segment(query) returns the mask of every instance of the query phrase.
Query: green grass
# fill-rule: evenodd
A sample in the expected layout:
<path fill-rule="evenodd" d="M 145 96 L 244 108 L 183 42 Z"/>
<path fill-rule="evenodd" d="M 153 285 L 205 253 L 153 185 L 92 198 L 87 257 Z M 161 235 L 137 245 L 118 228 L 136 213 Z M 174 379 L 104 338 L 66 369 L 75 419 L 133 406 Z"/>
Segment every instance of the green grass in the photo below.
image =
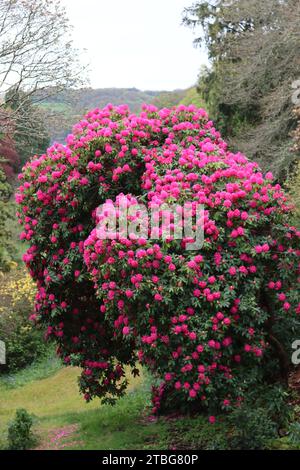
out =
<path fill-rule="evenodd" d="M 19 387 L 31 382 L 43 379 L 49 377 L 60 370 L 62 367 L 62 363 L 60 359 L 55 355 L 54 348 L 49 348 L 49 350 L 45 357 L 44 357 L 39 361 L 19 371 L 12 373 L 8 373 L 4 375 L 0 375 L 0 389 L 7 388 L 12 388 Z"/>
<path fill-rule="evenodd" d="M 149 387 L 146 380 L 142 377 L 132 378 L 129 387 L 127 395 L 123 398 L 113 407 L 106 405 L 101 406 L 99 400 L 86 404 L 78 391 L 77 380 L 80 370 L 76 368 L 62 368 L 58 361 L 50 357 L 13 375 L 3 376 L 0 380 L 0 447 L 5 448 L 7 424 L 13 417 L 18 408 L 24 408 L 35 417 L 34 432 L 39 436 L 39 446 L 43 449 L 65 448 L 80 449 L 122 449 L 149 448 L 152 444 L 156 449 L 160 442 L 163 446 L 165 423 L 152 422 L 148 420 L 146 410 L 149 404 Z"/>
<path fill-rule="evenodd" d="M 46 422 L 44 420 L 40 422 L 41 426 L 45 425 L 61 429 L 67 429 L 68 425 L 77 424 L 79 425 L 78 429 L 66 448 L 85 450 L 147 449 L 166 448 L 167 444 L 167 440 L 166 427 L 164 422 L 147 422 L 145 411 L 148 404 L 148 394 L 141 390 L 132 390 L 114 406 L 107 405 L 93 408 L 86 411 L 66 413 L 60 416 L 55 416 Z"/>
<path fill-rule="evenodd" d="M 71 106 L 66 103 L 60 102 L 62 103 L 48 102 L 41 102 L 39 105 L 39 107 L 44 108 L 42 109 L 53 111 L 51 112 L 66 113 L 71 111 Z"/>
<path fill-rule="evenodd" d="M 16 214 L 17 210 L 17 206 L 13 200 L 8 203 L 8 208 L 10 212 L 11 217 L 6 221 L 6 228 L 10 234 L 9 241 L 10 241 L 9 246 L 9 254 L 11 259 L 19 265 L 22 265 L 23 261 L 22 260 L 23 255 L 29 246 L 28 242 L 21 241 L 19 237 L 22 230 L 20 226 L 17 221 Z"/>
<path fill-rule="evenodd" d="M 145 449 L 149 450 L 224 449 L 228 447 L 227 439 L 232 430 L 225 416 L 218 418 L 215 425 L 209 424 L 207 415 L 187 416 L 169 416 L 165 418 L 153 419 L 149 418 L 150 394 L 149 378 L 144 375 L 135 378 L 131 377 L 127 395 L 118 401 L 115 406 L 101 405 L 98 399 L 86 404 L 78 392 L 77 379 L 80 372 L 79 368 L 61 367 L 60 361 L 50 354 L 47 358 L 15 374 L 0 377 L 0 448 L 6 448 L 6 438 L 7 426 L 18 408 L 25 408 L 34 418 L 34 432 L 38 439 L 37 448 L 44 450 L 48 449 L 107 450 Z M 275 449 L 299 449 L 299 443 L 292 445 L 288 438 L 276 439 L 269 446 Z"/>

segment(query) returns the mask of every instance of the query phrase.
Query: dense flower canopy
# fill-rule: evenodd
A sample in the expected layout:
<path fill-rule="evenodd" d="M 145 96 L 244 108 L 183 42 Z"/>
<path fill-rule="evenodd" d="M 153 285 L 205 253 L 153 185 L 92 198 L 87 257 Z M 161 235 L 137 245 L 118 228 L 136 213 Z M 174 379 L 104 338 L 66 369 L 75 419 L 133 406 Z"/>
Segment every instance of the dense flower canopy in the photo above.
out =
<path fill-rule="evenodd" d="M 240 401 L 252 380 L 264 380 L 271 363 L 273 372 L 286 367 L 280 335 L 288 325 L 299 329 L 300 310 L 296 284 L 299 280 L 300 231 L 288 225 L 290 205 L 279 184 L 274 184 L 272 174 L 263 175 L 258 166 L 239 153 L 231 153 L 203 109 L 183 106 L 159 110 L 153 106 L 145 105 L 140 115 L 131 114 L 127 106 L 109 106 L 89 112 L 74 128 L 65 145 L 55 144 L 43 155 L 26 164 L 20 177 L 21 183 L 17 196 L 20 207 L 18 215 L 24 229 L 20 237 L 30 244 L 24 259 L 38 287 L 33 320 L 47 326 L 47 336 L 57 340 L 59 353 L 67 364 L 76 364 L 83 368 L 79 386 L 87 401 L 97 395 L 109 401 L 125 392 L 127 383 L 124 368 L 129 365 L 135 375 L 139 363 L 148 367 L 157 382 L 153 388 L 154 411 L 181 405 L 197 409 L 205 407 L 229 409 Z M 106 202 L 113 204 L 124 200 L 130 205 L 142 202 L 148 209 L 166 204 L 188 205 L 194 216 L 197 203 L 205 206 L 201 225 L 204 231 L 203 247 L 196 250 L 187 250 L 190 239 L 170 237 L 164 240 L 147 236 L 106 239 L 99 238 L 96 228 L 99 219 L 98 206 Z"/>

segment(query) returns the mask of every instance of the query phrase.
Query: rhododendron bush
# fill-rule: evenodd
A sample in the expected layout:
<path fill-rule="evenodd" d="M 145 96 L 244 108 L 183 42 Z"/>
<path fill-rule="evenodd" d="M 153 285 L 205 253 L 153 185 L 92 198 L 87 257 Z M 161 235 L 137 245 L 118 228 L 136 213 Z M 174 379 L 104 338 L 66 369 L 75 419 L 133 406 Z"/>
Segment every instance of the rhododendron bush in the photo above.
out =
<path fill-rule="evenodd" d="M 21 183 L 17 196 L 20 207 L 18 215 L 24 229 L 20 237 L 30 244 L 24 259 L 38 287 L 33 320 L 47 326 L 47 336 L 55 339 L 64 362 L 83 367 L 79 386 L 87 401 L 97 396 L 109 401 L 123 394 L 126 389 L 125 367 L 130 366 L 136 375 L 140 363 L 150 370 L 153 378 L 153 412 L 182 407 L 193 409 L 229 409 L 239 403 L 247 389 L 257 381 L 276 381 L 286 375 L 290 361 L 283 342 L 289 331 L 297 332 L 300 310 L 297 288 L 299 272 L 300 232 L 289 226 L 289 202 L 278 184 L 274 184 L 272 174 L 263 175 L 258 166 L 239 153 L 230 153 L 204 110 L 182 106 L 169 110 L 145 105 L 139 116 L 131 114 L 126 106 L 109 106 L 89 112 L 74 128 L 65 145 L 55 144 L 43 155 L 26 164 L 20 177 Z M 204 240 L 201 249 L 188 250 L 186 238 L 154 239 L 143 236 L 100 239 L 96 228 L 99 218 L 98 206 L 107 201 L 131 204 L 142 202 L 149 207 L 165 203 L 188 204 L 192 213 L 197 203 L 205 206 L 202 221 Z"/>

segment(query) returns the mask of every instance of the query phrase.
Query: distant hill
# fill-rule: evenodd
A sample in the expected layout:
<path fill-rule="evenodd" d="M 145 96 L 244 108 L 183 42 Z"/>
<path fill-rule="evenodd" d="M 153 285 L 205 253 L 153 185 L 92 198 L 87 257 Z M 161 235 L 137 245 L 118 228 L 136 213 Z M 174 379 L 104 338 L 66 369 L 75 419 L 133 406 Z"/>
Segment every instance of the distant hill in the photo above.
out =
<path fill-rule="evenodd" d="M 44 113 L 46 125 L 51 137 L 51 142 L 57 141 L 63 142 L 75 123 L 90 109 L 98 107 L 103 107 L 109 103 L 117 105 L 127 103 L 132 112 L 139 112 L 143 103 L 152 103 L 159 107 L 170 107 L 182 103 L 191 105 L 196 96 L 200 100 L 195 88 L 191 88 L 187 90 L 176 90 L 171 92 L 161 91 L 142 91 L 135 88 L 103 88 L 99 89 L 85 88 L 76 90 L 66 90 L 57 94 L 54 90 L 47 90 L 47 96 L 49 92 L 53 92 L 52 96 L 45 97 L 40 93 L 35 95 L 35 101 L 38 102 Z"/>
<path fill-rule="evenodd" d="M 44 100 L 43 93 L 35 94 L 35 101 L 40 102 L 40 107 L 44 110 L 46 124 L 52 141 L 63 142 L 75 123 L 89 110 L 98 107 L 103 107 L 109 103 L 116 104 L 114 105 L 127 103 L 133 112 L 138 112 L 142 104 L 146 102 L 151 103 L 155 97 L 159 95 L 159 91 L 154 92 L 150 91 L 141 91 L 135 88 L 124 89 L 112 88 L 95 89 L 89 88 L 84 88 L 76 90 L 66 90 L 57 94 L 54 90 L 46 90 L 47 95 L 51 93 L 53 96 L 47 96 Z"/>

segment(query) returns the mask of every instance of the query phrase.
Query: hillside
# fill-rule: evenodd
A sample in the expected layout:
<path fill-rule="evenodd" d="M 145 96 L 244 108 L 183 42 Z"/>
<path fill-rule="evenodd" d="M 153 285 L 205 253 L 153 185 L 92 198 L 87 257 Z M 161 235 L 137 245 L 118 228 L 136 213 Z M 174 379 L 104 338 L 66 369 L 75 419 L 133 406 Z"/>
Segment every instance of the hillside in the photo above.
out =
<path fill-rule="evenodd" d="M 71 132 L 72 127 L 75 122 L 82 117 L 85 112 L 96 107 L 103 107 L 109 103 L 116 104 L 114 105 L 127 103 L 133 112 L 138 112 L 143 103 L 151 103 L 162 92 L 156 91 L 141 91 L 135 88 L 126 89 L 106 88 L 100 89 L 84 88 L 76 90 L 67 90 L 49 97 L 42 101 L 40 105 L 45 112 L 45 118 L 52 142 L 55 141 L 63 142 L 67 134 Z M 44 98 L 41 96 L 36 96 L 38 101 Z"/>
<path fill-rule="evenodd" d="M 57 94 L 53 92 L 53 96 L 49 96 L 45 98 L 40 94 L 35 96 L 36 100 L 44 112 L 47 128 L 50 134 L 51 142 L 57 141 L 62 143 L 69 132 L 70 134 L 73 124 L 83 116 L 85 112 L 96 107 L 103 107 L 109 103 L 116 104 L 128 104 L 133 113 L 139 112 L 143 103 L 152 103 L 159 107 L 168 107 L 176 105 L 180 103 L 187 104 L 194 104 L 199 105 L 201 101 L 194 87 L 186 90 L 162 91 L 142 91 L 135 88 L 105 88 L 101 89 L 83 88 L 76 90 L 67 90 Z"/>

